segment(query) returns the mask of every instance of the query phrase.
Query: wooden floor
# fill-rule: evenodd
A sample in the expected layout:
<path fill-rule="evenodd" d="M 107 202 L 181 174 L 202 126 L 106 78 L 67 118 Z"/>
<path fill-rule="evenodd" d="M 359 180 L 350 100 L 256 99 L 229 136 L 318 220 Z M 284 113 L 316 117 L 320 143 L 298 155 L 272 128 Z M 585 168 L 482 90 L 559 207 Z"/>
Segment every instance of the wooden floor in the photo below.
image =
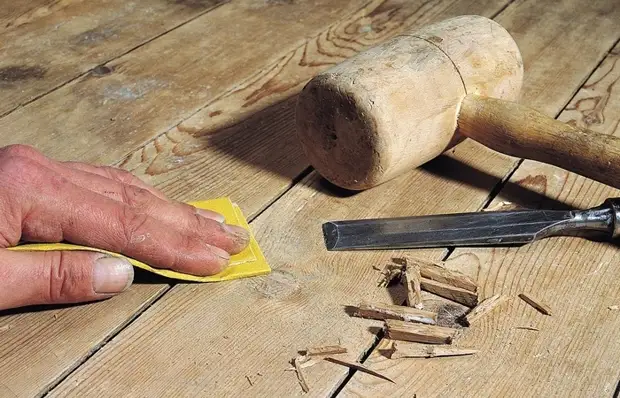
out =
<path fill-rule="evenodd" d="M 402 252 L 332 253 L 324 250 L 320 226 L 325 220 L 476 211 L 506 199 L 528 207 L 591 206 L 620 193 L 605 186 L 547 165 L 506 157 L 467 140 L 451 152 L 394 181 L 356 195 L 347 195 L 325 183 L 309 166 L 295 140 L 294 99 L 305 82 L 315 74 L 373 44 L 410 29 L 456 15 L 477 14 L 494 18 L 515 37 L 524 58 L 525 80 L 520 101 L 556 118 L 608 134 L 620 134 L 620 5 L 619 1 L 469 0 L 298 0 L 65 0 L 1 1 L 0 6 L 0 145 L 26 142 L 57 158 L 115 165 L 130 170 L 178 201 L 230 196 L 252 220 L 251 225 L 274 271 L 268 276 L 216 284 L 175 284 L 141 274 L 129 292 L 97 304 L 0 314 L 0 397 L 65 396 L 153 397 L 158 396 L 273 396 L 535 397 L 613 397 L 620 388 L 620 312 L 607 309 L 620 303 L 620 250 L 612 245 L 557 237 L 519 248 L 415 251 L 420 256 L 442 260 L 477 279 L 483 298 L 501 292 L 514 296 L 525 289 L 545 299 L 555 311 L 550 318 L 538 314 L 517 300 L 463 333 L 462 343 L 481 350 L 475 357 L 391 360 L 382 355 L 379 322 L 349 317 L 343 308 L 364 299 L 400 302 L 405 292 L 376 287 L 377 267 Z M 288 362 L 307 346 L 340 343 L 372 369 L 381 371 L 396 382 L 392 383 L 325 362 L 306 369 L 310 392 L 304 395 Z M 444 316 L 459 315 L 461 308 L 428 296 Z M 535 326 L 539 331 L 519 329 L 515 326 Z"/>

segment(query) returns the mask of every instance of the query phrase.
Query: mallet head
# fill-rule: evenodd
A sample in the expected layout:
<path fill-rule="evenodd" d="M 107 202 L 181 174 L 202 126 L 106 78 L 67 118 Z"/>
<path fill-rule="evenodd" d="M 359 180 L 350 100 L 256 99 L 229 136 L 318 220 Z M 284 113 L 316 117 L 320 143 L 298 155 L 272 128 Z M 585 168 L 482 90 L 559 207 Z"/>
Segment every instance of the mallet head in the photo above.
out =
<path fill-rule="evenodd" d="M 523 78 L 522 60 L 518 47 L 508 32 L 496 22 L 480 16 L 461 16 L 403 34 L 354 56 L 314 77 L 304 88 L 299 96 L 296 113 L 298 135 L 305 153 L 313 167 L 325 178 L 338 186 L 353 190 L 363 190 L 385 182 L 440 155 L 457 141 L 456 125 L 460 102 L 468 94 L 477 94 L 513 101 L 518 98 Z"/>

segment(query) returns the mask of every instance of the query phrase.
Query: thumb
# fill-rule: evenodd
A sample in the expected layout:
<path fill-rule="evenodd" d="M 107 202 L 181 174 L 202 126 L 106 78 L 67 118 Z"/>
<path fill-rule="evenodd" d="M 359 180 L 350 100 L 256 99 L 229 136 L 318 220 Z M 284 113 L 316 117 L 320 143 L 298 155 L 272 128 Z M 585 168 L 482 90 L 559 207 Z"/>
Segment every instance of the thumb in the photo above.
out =
<path fill-rule="evenodd" d="M 97 253 L 75 251 L 75 252 L 52 251 L 48 252 L 17 252 L 0 249 L 0 310 L 32 305 L 51 304 L 66 304 L 93 301 L 108 298 L 127 289 L 133 281 L 134 272 L 131 264 L 125 259 L 107 256 Z"/>

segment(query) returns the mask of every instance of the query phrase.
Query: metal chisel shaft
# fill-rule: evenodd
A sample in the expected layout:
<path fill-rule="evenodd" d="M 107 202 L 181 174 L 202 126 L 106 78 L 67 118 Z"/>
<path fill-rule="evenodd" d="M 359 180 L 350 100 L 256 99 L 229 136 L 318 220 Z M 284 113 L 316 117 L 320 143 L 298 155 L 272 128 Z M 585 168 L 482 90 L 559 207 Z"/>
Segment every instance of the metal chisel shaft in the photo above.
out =
<path fill-rule="evenodd" d="M 489 246 L 523 244 L 539 239 L 551 236 L 566 236 L 587 233 L 601 233 L 608 238 L 614 238 L 620 234 L 620 199 L 608 199 L 600 206 L 586 210 L 523 210 L 492 212 L 463 213 L 399 218 L 335 221 L 324 223 L 323 230 L 327 250 L 401 249 L 458 246 Z"/>

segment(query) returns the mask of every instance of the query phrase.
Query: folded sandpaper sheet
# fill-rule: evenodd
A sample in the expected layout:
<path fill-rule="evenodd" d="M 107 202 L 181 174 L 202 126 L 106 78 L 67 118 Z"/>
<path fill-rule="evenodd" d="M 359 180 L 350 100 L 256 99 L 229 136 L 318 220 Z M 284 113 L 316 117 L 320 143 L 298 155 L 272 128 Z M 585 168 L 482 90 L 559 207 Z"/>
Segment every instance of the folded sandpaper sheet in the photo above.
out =
<path fill-rule="evenodd" d="M 188 203 L 198 208 L 215 211 L 223 215 L 227 224 L 241 226 L 250 232 L 250 242 L 247 248 L 241 253 L 231 256 L 229 266 L 218 274 L 210 276 L 195 276 L 170 270 L 154 268 L 137 260 L 101 249 L 64 243 L 49 243 L 21 244 L 8 250 L 23 251 L 42 251 L 77 250 L 98 252 L 118 257 L 126 258 L 134 266 L 159 275 L 173 279 L 200 282 L 217 282 L 268 274 L 271 270 L 248 224 L 239 207 L 228 198 L 224 198 Z"/>

